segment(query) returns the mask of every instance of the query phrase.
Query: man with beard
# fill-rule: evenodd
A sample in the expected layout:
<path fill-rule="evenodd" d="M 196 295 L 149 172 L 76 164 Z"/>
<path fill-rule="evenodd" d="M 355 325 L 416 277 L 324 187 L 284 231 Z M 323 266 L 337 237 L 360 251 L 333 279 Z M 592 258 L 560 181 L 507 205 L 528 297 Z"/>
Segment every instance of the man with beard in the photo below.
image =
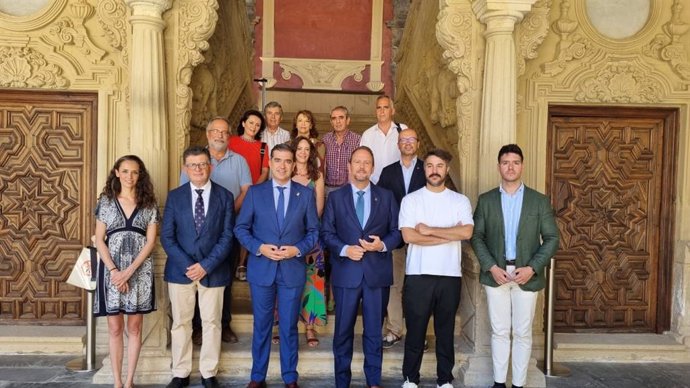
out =
<path fill-rule="evenodd" d="M 455 359 L 454 339 L 455 319 L 460 300 L 461 280 L 461 241 L 471 238 L 473 230 L 472 208 L 468 197 L 444 187 L 452 157 L 446 150 L 436 149 L 427 153 L 424 159 L 424 169 L 427 183 L 425 187 L 407 195 L 402 200 L 399 218 L 399 226 L 404 240 L 408 245 L 403 296 L 403 304 L 407 334 L 402 371 L 404 380 L 403 388 L 417 388 L 420 380 L 420 369 L 423 355 L 425 334 L 430 317 L 434 316 L 435 345 L 437 362 L 437 388 L 452 388 L 452 370 Z"/>
<path fill-rule="evenodd" d="M 523 167 L 523 152 L 517 144 L 507 144 L 500 149 L 498 155 L 498 171 L 501 177 L 500 186 L 480 195 L 474 217 L 476 225 L 472 239 L 472 245 L 481 267 L 480 280 L 485 289 L 492 332 L 491 341 L 494 381 L 493 388 L 506 388 L 509 357 L 512 359 L 512 388 L 520 388 L 525 385 L 532 346 L 532 327 L 538 292 L 545 287 L 545 268 L 559 247 L 559 232 L 550 202 L 548 197 L 524 185 L 521 179 Z M 512 357 L 511 352 L 511 326 L 512 330 Z"/>
<path fill-rule="evenodd" d="M 232 193 L 234 197 L 234 213 L 238 212 L 249 187 L 252 182 L 249 168 L 245 159 L 240 155 L 228 149 L 227 143 L 230 132 L 229 122 L 224 117 L 215 117 L 209 121 L 206 130 L 209 152 L 211 156 L 211 170 L 210 179 Z M 222 342 L 238 343 L 238 339 L 230 326 L 231 318 L 232 286 L 231 284 L 225 288 L 223 296 L 222 325 Z M 202 341 L 201 321 L 197 304 L 193 321 L 193 327 L 192 342 L 196 345 L 201 345 Z M 233 242 L 233 250 L 231 254 L 231 270 L 235 264 L 234 258 L 239 255 L 239 244 Z M 190 182 L 184 168 L 180 176 L 180 186 Z"/>
<path fill-rule="evenodd" d="M 393 282 L 392 263 L 390 251 L 401 242 L 397 222 L 398 206 L 391 192 L 371 183 L 370 178 L 374 165 L 374 156 L 368 147 L 362 146 L 355 149 L 348 162 L 349 183 L 329 195 L 323 216 L 321 239 L 330 250 L 332 267 L 331 280 L 335 302 L 335 326 L 333 338 L 334 367 L 336 388 L 349 388 L 351 381 L 351 364 L 353 352 L 354 328 L 360 305 L 362 310 L 363 332 L 362 337 L 364 358 L 364 371 L 367 387 L 381 387 L 382 349 L 381 327 L 388 299 L 389 287 Z"/>

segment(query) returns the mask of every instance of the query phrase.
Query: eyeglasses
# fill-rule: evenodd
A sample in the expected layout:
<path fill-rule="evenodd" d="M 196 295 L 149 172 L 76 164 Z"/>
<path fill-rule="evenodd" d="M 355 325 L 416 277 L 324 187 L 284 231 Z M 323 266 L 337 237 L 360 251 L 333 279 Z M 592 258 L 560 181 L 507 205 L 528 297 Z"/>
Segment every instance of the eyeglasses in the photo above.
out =
<path fill-rule="evenodd" d="M 212 129 L 208 131 L 214 135 L 222 135 L 223 137 L 228 136 L 230 135 L 229 131 L 223 131 L 216 129 Z"/>
<path fill-rule="evenodd" d="M 411 144 L 417 142 L 418 139 L 415 137 L 409 137 L 405 138 L 399 138 L 398 142 L 404 144 Z"/>
<path fill-rule="evenodd" d="M 206 162 L 201 162 L 203 163 L 189 163 L 185 164 L 185 168 L 186 167 L 189 169 L 195 170 L 200 169 L 204 169 L 208 167 L 210 163 Z"/>

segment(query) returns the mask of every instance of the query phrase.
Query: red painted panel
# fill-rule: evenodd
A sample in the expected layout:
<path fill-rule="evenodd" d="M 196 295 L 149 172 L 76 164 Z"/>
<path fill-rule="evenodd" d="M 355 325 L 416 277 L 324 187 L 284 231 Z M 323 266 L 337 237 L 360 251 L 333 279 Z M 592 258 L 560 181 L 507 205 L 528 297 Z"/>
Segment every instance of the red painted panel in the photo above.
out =
<path fill-rule="evenodd" d="M 372 0 L 275 0 L 275 40 L 274 51 L 276 57 L 322 59 L 368 60 L 370 56 L 372 4 Z M 392 0 L 384 0 L 382 56 L 384 63 L 382 69 L 382 80 L 385 85 L 385 92 L 391 94 L 393 87 L 390 66 L 392 59 L 392 32 L 385 24 L 393 19 L 393 9 Z M 254 64 L 257 78 L 261 75 L 261 58 L 263 39 L 263 19 L 255 25 L 255 53 Z M 342 82 L 343 91 L 356 92 L 370 92 L 365 85 L 369 80 L 369 67 L 363 71 L 363 81 L 355 82 L 352 76 Z M 281 68 L 276 64 L 273 74 L 278 83 L 273 88 L 290 89 L 302 89 L 302 81 L 295 75 L 289 80 L 284 80 L 281 75 Z M 263 16 L 263 0 L 256 0 L 256 16 Z"/>
<path fill-rule="evenodd" d="M 317 0 L 275 0 L 275 52 L 277 57 L 365 60 L 369 58 L 370 52 L 372 5 L 372 0 L 333 0 L 329 1 Z"/>

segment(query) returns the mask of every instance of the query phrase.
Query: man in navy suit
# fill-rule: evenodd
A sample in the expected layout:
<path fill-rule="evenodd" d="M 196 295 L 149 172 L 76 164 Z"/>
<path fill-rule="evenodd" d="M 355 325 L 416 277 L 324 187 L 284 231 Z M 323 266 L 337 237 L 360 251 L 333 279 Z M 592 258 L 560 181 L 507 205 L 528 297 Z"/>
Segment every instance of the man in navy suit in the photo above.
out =
<path fill-rule="evenodd" d="M 392 191 L 399 206 L 404 196 L 421 188 L 426 185 L 423 163 L 417 156 L 419 141 L 415 129 L 406 128 L 399 133 L 397 144 L 399 148 L 401 159 L 383 168 L 377 185 Z M 401 340 L 404 330 L 402 299 L 403 284 L 405 276 L 405 268 L 407 249 L 406 245 L 402 244 L 392 251 L 394 284 L 390 287 L 389 301 L 387 307 L 387 320 L 384 328 L 383 343 L 383 349 L 392 347 Z"/>
<path fill-rule="evenodd" d="M 313 191 L 305 186 L 291 183 L 294 161 L 294 151 L 288 144 L 279 144 L 272 149 L 269 162 L 272 179 L 259 185 L 251 186 L 245 198 L 234 230 L 238 240 L 250 252 L 247 278 L 250 288 L 254 318 L 252 345 L 252 355 L 253 361 L 249 388 L 267 387 L 265 382 L 270 356 L 271 333 L 274 317 L 274 308 L 277 299 L 279 322 L 281 374 L 287 388 L 297 388 L 298 336 L 297 323 L 306 276 L 305 255 L 314 247 L 318 238 L 318 219 Z"/>
<path fill-rule="evenodd" d="M 216 378 L 220 354 L 221 330 L 221 316 L 224 287 L 230 284 L 230 262 L 229 257 L 232 246 L 234 213 L 234 199 L 232 193 L 210 180 L 211 163 L 209 150 L 199 147 L 191 147 L 183 152 L 184 167 L 190 182 L 169 192 L 165 207 L 161 235 L 161 243 L 168 256 L 165 267 L 164 279 L 168 284 L 173 320 L 171 330 L 172 374 L 173 378 L 167 387 L 172 388 L 188 386 L 192 365 L 192 318 L 194 314 L 195 297 L 198 292 L 203 335 L 203 343 L 200 350 L 199 369 L 202 376 L 202 385 L 207 388 L 220 386 Z"/>
<path fill-rule="evenodd" d="M 346 388 L 350 386 L 355 322 L 360 304 L 362 305 L 363 331 L 364 371 L 368 387 L 381 387 L 382 349 L 381 329 L 389 292 L 389 287 L 393 282 L 392 262 L 390 251 L 401 243 L 401 236 L 398 230 L 398 205 L 391 192 L 371 184 L 370 178 L 374 165 L 373 153 L 368 147 L 362 146 L 354 150 L 348 163 L 349 183 L 328 196 L 323 218 L 321 237 L 331 253 L 331 281 L 335 302 L 335 329 L 333 343 L 336 388 Z"/>

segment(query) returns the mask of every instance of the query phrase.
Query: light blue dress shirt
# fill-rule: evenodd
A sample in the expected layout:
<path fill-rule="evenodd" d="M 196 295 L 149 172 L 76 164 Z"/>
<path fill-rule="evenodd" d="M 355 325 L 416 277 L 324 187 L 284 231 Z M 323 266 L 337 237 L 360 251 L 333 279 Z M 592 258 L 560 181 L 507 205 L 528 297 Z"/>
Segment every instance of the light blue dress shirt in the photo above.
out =
<path fill-rule="evenodd" d="M 404 186 L 406 195 L 409 191 L 410 184 L 411 180 L 417 161 L 417 157 L 415 157 L 410 164 L 409 169 L 407 166 L 406 168 L 401 159 L 400 163 L 402 172 L 404 180 Z"/>
<path fill-rule="evenodd" d="M 289 202 L 291 186 L 291 179 L 284 185 L 280 185 L 274 180 L 270 180 L 272 181 L 274 201 L 274 205 L 277 211 L 278 202 L 280 191 L 275 187 L 281 186 L 285 187 L 284 194 L 284 215 L 286 215 Z"/>
<path fill-rule="evenodd" d="M 524 193 L 524 185 L 523 182 L 513 195 L 505 191 L 502 186 L 498 186 L 501 194 L 501 203 L 504 222 L 505 238 L 505 258 L 511 260 L 515 259 L 517 254 L 516 243 Z"/>

